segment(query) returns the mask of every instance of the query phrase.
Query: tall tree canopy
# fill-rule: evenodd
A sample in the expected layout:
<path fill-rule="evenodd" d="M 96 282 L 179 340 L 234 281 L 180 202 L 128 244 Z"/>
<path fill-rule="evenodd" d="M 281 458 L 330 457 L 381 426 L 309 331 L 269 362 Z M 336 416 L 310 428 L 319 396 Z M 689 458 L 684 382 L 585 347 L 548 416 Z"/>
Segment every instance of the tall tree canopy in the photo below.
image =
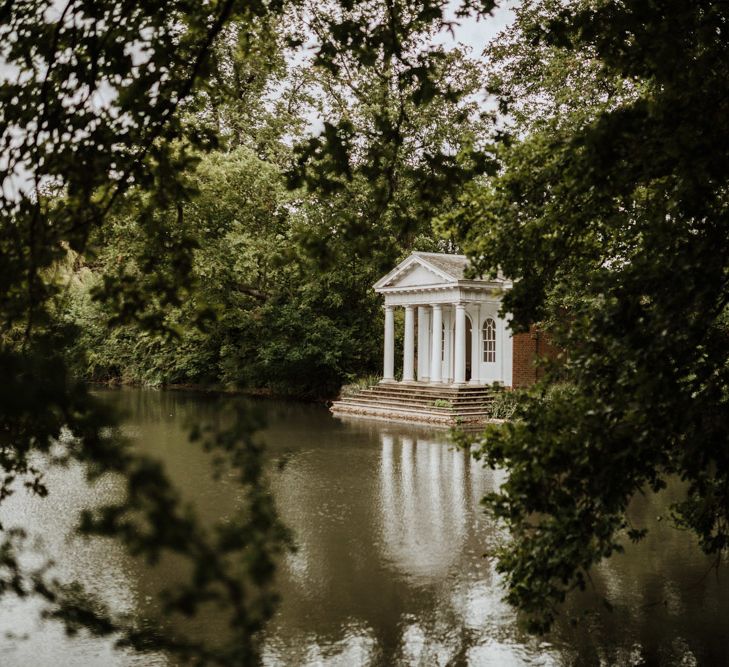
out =
<path fill-rule="evenodd" d="M 71 252 L 94 254 L 94 239 L 113 214 L 134 199 L 141 250 L 137 273 L 121 270 L 107 275 L 98 293 L 110 308 L 109 324 L 136 322 L 146 330 L 174 336 L 165 316 L 169 308 L 180 306 L 189 282 L 193 244 L 183 228 L 167 223 L 164 214 L 171 208 L 182 218 L 182 204 L 193 194 L 188 174 L 198 152 L 216 145 L 215 133 L 189 119 L 198 109 L 211 72 L 211 53 L 227 26 L 236 25 L 249 39 L 239 45 L 245 55 L 281 3 L 193 2 L 137 3 L 67 1 L 7 3 L 0 11 L 0 58 L 4 66 L 0 88 L 0 139 L 3 149 L 0 165 L 0 376 L 0 464 L 3 470 L 0 500 L 22 491 L 46 496 L 43 469 L 48 465 L 80 460 L 94 479 L 105 473 L 125 476 L 126 498 L 80 517 L 81 533 L 117 536 L 136 555 L 155 563 L 164 552 L 177 554 L 189 563 L 190 579 L 166 594 L 163 609 L 170 614 L 192 614 L 203 604 L 218 603 L 226 607 L 231 628 L 230 643 L 210 647 L 167 632 L 162 624 L 144 629 L 87 598 L 68 582 L 56 582 L 47 568 L 27 570 L 21 556 L 28 537 L 19 525 L 1 528 L 0 593 L 22 596 L 38 594 L 48 603 L 47 614 L 64 622 L 70 631 L 86 628 L 138 649 L 164 647 L 181 655 L 211 662 L 241 664 L 257 659 L 257 634 L 272 611 L 276 599 L 271 587 L 275 557 L 290 543 L 265 488 L 260 447 L 249 438 L 255 424 L 243 411 L 233 411 L 226 432 L 199 432 L 209 447 L 217 450 L 240 481 L 243 501 L 228 525 L 204 526 L 180 501 L 160 465 L 133 452 L 114 428 L 114 418 L 69 371 L 66 354 L 79 334 L 75 323 L 65 316 L 68 293 L 67 272 L 57 270 Z"/>
<path fill-rule="evenodd" d="M 153 562 L 170 551 L 189 561 L 190 580 L 165 594 L 163 609 L 169 614 L 193 614 L 206 603 L 226 607 L 232 632 L 228 643 L 210 646 L 165 631 L 165 625 L 140 628 L 48 576 L 46 568 L 28 571 L 20 557 L 27 538 L 22 528 L 0 528 L 0 593 L 43 596 L 50 614 L 72 630 L 86 628 L 138 649 L 163 648 L 199 662 L 245 665 L 257 661 L 260 631 L 275 607 L 272 583 L 275 558 L 291 544 L 266 490 L 260 445 L 249 436 L 257 424 L 242 409 L 222 419 L 230 429 L 195 432 L 233 470 L 243 489 L 240 513 L 221 526 L 204 526 L 181 502 L 159 465 L 133 452 L 113 428 L 115 420 L 71 371 L 69 349 L 81 353 L 79 324 L 94 325 L 99 340 L 134 329 L 139 341 L 184 340 L 180 324 L 220 331 L 221 290 L 199 290 L 206 271 L 214 271 L 212 246 L 232 239 L 244 244 L 261 222 L 263 259 L 243 251 L 240 265 L 224 264 L 221 274 L 254 299 L 264 294 L 285 206 L 268 215 L 266 195 L 281 195 L 277 205 L 286 202 L 279 170 L 288 164 L 287 144 L 307 122 L 298 115 L 297 86 L 281 84 L 287 67 L 282 48 L 300 46 L 308 37 L 297 16 L 308 20 L 317 8 L 298 0 L 122 3 L 103 0 L 8 2 L 0 10 L 0 142 L 0 229 L 0 464 L 3 470 L 0 501 L 12 493 L 46 494 L 42 466 L 74 460 L 84 463 L 93 479 L 107 472 L 126 476 L 126 498 L 82 516 L 79 527 L 83 534 L 117 536 L 136 554 Z M 414 108 L 434 99 L 443 53 L 413 46 L 419 35 L 445 26 L 446 0 L 425 2 L 333 2 L 314 41 L 315 65 L 334 75 L 340 54 L 351 53 L 362 78 L 387 61 L 398 74 L 388 79 L 400 104 Z M 338 180 L 350 188 L 356 172 L 371 176 L 384 211 L 396 197 L 392 179 L 399 158 L 391 149 L 404 143 L 403 125 L 392 126 L 390 106 L 371 112 L 375 149 L 343 159 L 352 120 L 327 125 L 322 140 L 303 150 L 297 177 L 313 186 Z M 240 183 L 254 181 L 264 192 L 254 192 L 246 219 L 234 219 L 224 202 L 198 226 L 201 211 L 191 202 L 212 205 L 215 183 L 205 191 L 194 173 L 202 154 L 221 146 L 232 150 L 229 167 Z M 72 315 L 78 301 L 71 293 L 81 265 L 105 271 L 90 282 L 104 319 L 89 323 Z M 453 148 L 435 141 L 431 172 L 458 171 L 445 157 Z M 309 273 L 308 291 L 296 298 L 311 310 L 319 299 Z M 214 181 L 222 170 L 212 157 L 200 173 Z M 303 173 L 309 156 L 320 161 L 319 177 Z M 466 11 L 488 11 L 493 3 L 467 3 Z M 118 254 L 107 243 L 124 239 Z M 82 359 L 72 361 L 75 369 L 87 365 Z M 333 149 L 327 159 L 318 147 Z M 291 321 L 299 311 L 294 298 Z M 448 190 L 451 177 L 440 180 Z"/>
<path fill-rule="evenodd" d="M 167 308 L 166 323 L 181 335 L 178 339 L 141 332 L 138 321 L 116 326 L 109 337 L 104 326 L 111 309 L 101 309 L 88 296 L 99 291 L 99 280 L 140 275 L 149 261 L 144 233 L 138 224 L 138 212 L 147 200 L 131 195 L 113 213 L 110 224 L 91 240 L 100 247 L 95 260 L 87 253 L 78 261 L 79 289 L 72 291 L 73 317 L 84 324 L 78 347 L 91 350 L 85 370 L 90 377 L 152 383 L 216 384 L 236 388 L 253 388 L 300 397 L 334 397 L 343 381 L 379 371 L 382 328 L 380 307 L 369 286 L 412 248 L 438 249 L 431 220 L 449 207 L 462 181 L 493 166 L 486 154 L 492 121 L 479 110 L 478 95 L 483 89 L 482 68 L 459 47 L 433 49 L 432 86 L 442 92 L 418 97 L 418 85 L 403 75 L 407 66 L 375 44 L 371 64 L 361 65 L 347 49 L 332 52 L 333 65 L 315 65 L 313 56 L 290 62 L 281 59 L 282 46 L 297 24 L 325 40 L 331 7 L 304 6 L 295 16 L 277 20 L 273 43 L 258 44 L 251 59 L 229 49 L 237 33 L 231 26 L 222 36 L 216 51 L 215 83 L 199 94 L 186 122 L 217 130 L 221 145 L 183 174 L 195 194 L 189 205 L 157 214 L 157 223 L 193 245 L 187 303 Z M 418 49 L 421 64 L 437 26 L 420 26 L 407 37 L 409 50 Z M 347 137 L 340 173 L 328 157 L 327 141 L 341 132 Z M 218 317 L 201 332 L 194 326 L 195 314 L 203 304 Z M 307 120 L 324 124 L 324 138 L 306 135 Z M 383 3 L 371 2 L 367 10 L 385 11 Z"/>
<path fill-rule="evenodd" d="M 490 465 L 507 467 L 510 476 L 500 491 L 487 499 L 490 509 L 508 525 L 513 539 L 500 551 L 499 566 L 506 575 L 510 600 L 529 614 L 535 628 L 546 629 L 568 590 L 584 587 L 590 567 L 643 535 L 643 527 L 630 525 L 625 512 L 634 494 L 661 489 L 672 475 L 686 482 L 686 499 L 674 508 L 676 522 L 695 531 L 702 549 L 721 557 L 729 545 L 729 330 L 727 319 L 729 260 L 729 115 L 729 6 L 708 0 L 687 3 L 676 0 L 575 2 L 538 0 L 523 3 L 514 28 L 490 50 L 496 61 L 494 84 L 513 103 L 512 130 L 501 148 L 502 170 L 497 178 L 470 186 L 444 224 L 472 256 L 478 272 L 493 272 L 499 267 L 516 281 L 504 304 L 517 331 L 543 321 L 564 353 L 545 381 L 530 394 L 514 423 L 485 434 L 478 454 Z"/>
<path fill-rule="evenodd" d="M 256 661 L 258 632 L 273 611 L 272 575 L 275 557 L 290 543 L 265 489 L 260 447 L 248 437 L 251 423 L 241 412 L 231 417 L 232 431 L 209 436 L 209 445 L 225 453 L 247 493 L 236 523 L 210 531 L 182 508 L 160 467 L 131 453 L 107 427 L 114 422 L 70 371 L 68 350 L 79 350 L 78 318 L 69 317 L 69 257 L 100 271 L 93 290 L 104 319 L 87 324 L 100 341 L 108 324 L 121 339 L 183 340 L 185 373 L 225 357 L 249 360 L 258 317 L 284 332 L 254 361 L 268 372 L 325 375 L 332 387 L 371 354 L 357 358 L 346 338 L 369 331 L 377 308 L 362 292 L 365 279 L 417 241 L 433 243 L 430 220 L 441 213 L 442 229 L 473 258 L 476 273 L 503 271 L 516 281 L 505 302 L 516 329 L 545 321 L 564 357 L 521 407 L 520 420 L 486 435 L 479 453 L 489 464 L 509 467 L 509 480 L 488 502 L 513 533 L 499 557 L 513 602 L 530 614 L 536 628 L 547 628 L 567 590 L 583 586 L 589 567 L 643 533 L 624 518 L 631 497 L 645 488 L 659 489 L 670 474 L 687 481 L 687 500 L 675 509 L 678 521 L 694 529 L 707 552 L 726 553 L 729 478 L 727 439 L 727 155 L 727 5 L 719 1 L 533 0 L 521 4 L 514 27 L 489 50 L 491 83 L 505 113 L 499 146 L 490 146 L 488 126 L 468 97 L 478 89 L 482 73 L 461 54 L 432 46 L 433 35 L 449 27 L 447 0 L 333 0 L 322 5 L 299 0 L 138 3 L 101 0 L 10 2 L 0 9 L 0 141 L 0 251 L 0 463 L 4 471 L 0 499 L 19 488 L 45 494 L 42 472 L 32 464 L 38 454 L 83 461 L 92 473 L 117 472 L 128 477 L 127 499 L 83 518 L 84 532 L 120 536 L 134 552 L 153 560 L 166 550 L 189 557 L 194 577 L 167 597 L 168 612 L 193 613 L 204 600 L 228 604 L 234 635 L 231 645 L 210 647 L 132 628 L 19 564 L 22 531 L 2 531 L 0 591 L 43 595 L 69 627 L 87 626 L 138 647 L 163 646 L 203 661 L 238 664 Z M 313 69 L 289 78 L 286 48 L 310 48 Z M 334 336 L 342 343 L 333 357 L 295 343 Z M 463 0 L 456 15 L 489 14 L 493 0 Z M 320 105 L 321 134 L 304 137 L 307 110 Z M 221 261 L 219 249 L 238 243 L 241 261 Z M 347 268 L 323 286 L 317 271 L 337 265 Z M 231 176 L 240 190 L 226 200 L 217 188 Z M 230 322 L 225 311 L 240 306 L 251 318 Z M 337 315 L 343 304 L 358 304 L 357 319 Z M 212 332 L 209 346 L 196 346 L 198 331 Z M 211 274 L 237 289 L 204 285 Z M 284 171 L 290 186 L 306 196 L 283 192 Z M 241 368 L 217 368 L 233 377 Z"/>

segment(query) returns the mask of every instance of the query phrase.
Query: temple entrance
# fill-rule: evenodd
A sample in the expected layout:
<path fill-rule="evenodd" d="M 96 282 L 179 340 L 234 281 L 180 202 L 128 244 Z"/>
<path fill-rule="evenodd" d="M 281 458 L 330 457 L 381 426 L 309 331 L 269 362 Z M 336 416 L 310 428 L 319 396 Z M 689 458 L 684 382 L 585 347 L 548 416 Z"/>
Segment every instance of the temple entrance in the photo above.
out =
<path fill-rule="evenodd" d="M 385 298 L 382 384 L 427 382 L 434 385 L 483 385 L 496 381 L 511 385 L 513 346 L 506 324 L 497 314 L 503 290 L 511 287 L 510 282 L 500 278 L 491 280 L 465 280 L 468 261 L 466 256 L 415 252 L 377 282 L 373 288 Z M 398 315 L 398 335 L 402 335 L 402 345 L 395 346 L 396 314 L 402 312 L 403 318 Z M 396 359 L 402 353 L 402 376 L 395 375 Z M 484 317 L 488 325 L 487 337 L 482 337 Z"/>
<path fill-rule="evenodd" d="M 466 318 L 466 331 L 465 352 L 466 364 L 465 377 L 466 381 L 470 381 L 472 374 L 472 370 L 471 366 L 472 362 L 472 323 L 471 318 L 467 313 Z"/>

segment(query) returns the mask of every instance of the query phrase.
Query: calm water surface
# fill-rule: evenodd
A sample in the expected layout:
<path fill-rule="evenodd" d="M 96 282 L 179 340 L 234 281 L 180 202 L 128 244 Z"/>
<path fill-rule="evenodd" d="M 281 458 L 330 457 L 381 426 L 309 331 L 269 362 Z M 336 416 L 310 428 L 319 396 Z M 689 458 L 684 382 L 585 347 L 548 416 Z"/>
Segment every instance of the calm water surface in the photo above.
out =
<path fill-rule="evenodd" d="M 482 512 L 478 501 L 504 478 L 450 447 L 444 432 L 374 422 L 337 420 L 317 406 L 262 402 L 269 426 L 262 435 L 273 459 L 286 455 L 290 461 L 282 471 L 272 470 L 272 486 L 282 517 L 295 533 L 298 550 L 282 564 L 278 582 L 283 602 L 268 629 L 264 658 L 267 665 L 704 665 L 729 665 L 729 577 L 726 570 L 710 571 L 710 562 L 699 553 L 690 534 L 673 529 L 666 520 L 668 504 L 681 494 L 676 484 L 657 497 L 641 499 L 632 506 L 633 522 L 652 528 L 648 539 L 599 567 L 593 574 L 594 589 L 570 601 L 552 634 L 538 639 L 524 633 L 514 612 L 501 601 L 500 578 L 483 554 L 505 537 Z M 50 498 L 41 501 L 18 493 L 3 506 L 0 518 L 5 526 L 23 523 L 45 537 L 41 548 L 54 556 L 60 577 L 78 579 L 120 610 L 143 618 L 154 608 L 153 593 L 177 575 L 173 564 L 151 568 L 133 559 L 111 540 L 73 540 L 72 529 L 78 510 L 119 496 L 119 483 L 109 478 L 89 487 L 80 467 L 49 471 Z M 126 390 L 102 394 L 127 412 L 125 428 L 140 449 L 163 460 L 184 493 L 212 523 L 236 505 L 234 485 L 211 480 L 206 455 L 186 440 L 186 423 L 213 410 L 210 398 L 174 392 Z M 0 608 L 0 666 L 113 665 L 175 665 L 166 654 L 138 656 L 113 650 L 109 642 L 81 636 L 66 638 L 57 625 L 39 622 L 35 604 L 4 599 Z M 195 631 L 216 636 L 215 621 L 202 619 Z M 611 613 L 599 603 L 603 595 L 615 606 Z"/>

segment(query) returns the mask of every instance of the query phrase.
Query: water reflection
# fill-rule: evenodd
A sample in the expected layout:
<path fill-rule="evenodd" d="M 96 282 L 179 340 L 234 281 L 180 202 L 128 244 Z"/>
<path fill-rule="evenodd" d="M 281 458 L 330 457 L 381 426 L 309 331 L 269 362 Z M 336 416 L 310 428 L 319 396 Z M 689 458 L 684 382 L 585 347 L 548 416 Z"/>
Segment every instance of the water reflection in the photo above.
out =
<path fill-rule="evenodd" d="M 594 594 L 571 600 L 564 615 L 582 619 L 580 626 L 571 627 L 564 618 L 553 633 L 574 649 L 580 660 L 592 664 L 729 665 L 729 579 L 725 563 L 718 570 L 712 569 L 712 560 L 702 555 L 690 533 L 673 528 L 667 518 L 670 504 L 682 498 L 683 486 L 676 482 L 658 496 L 636 497 L 630 509 L 631 520 L 635 526 L 647 526 L 650 530 L 646 539 L 637 546 L 626 546 L 626 553 L 602 563 L 593 574 Z M 597 596 L 607 598 L 614 606 L 614 613 L 609 613 L 594 604 Z"/>
<path fill-rule="evenodd" d="M 57 564 L 54 574 L 62 580 L 80 582 L 88 590 L 119 612 L 139 617 L 144 615 L 148 599 L 148 590 L 138 585 L 138 566 L 119 543 L 106 539 L 84 540 L 73 537 L 73 530 L 79 511 L 118 497 L 122 492 L 119 480 L 109 477 L 92 486 L 87 482 L 81 465 L 72 465 L 65 469 L 52 468 L 45 474 L 50 500 L 30 496 L 20 489 L 3 502 L 0 520 L 6 529 L 18 526 L 25 527 L 37 543 L 32 553 L 26 554 L 22 563 L 29 568 L 39 565 L 50 556 Z M 169 663 L 163 654 L 151 654 L 143 657 L 127 652 L 115 651 L 111 642 L 91 638 L 82 634 L 73 638 L 67 637 L 59 625 L 40 621 L 41 604 L 36 600 L 18 600 L 5 596 L 0 607 L 0 628 L 15 639 L 4 637 L 0 649 L 0 665 L 56 665 L 60 664 L 92 666 L 123 665 L 163 665 Z"/>
<path fill-rule="evenodd" d="M 445 575 L 462 548 L 466 535 L 465 495 L 466 485 L 465 475 L 468 468 L 468 454 L 442 445 L 444 443 L 382 433 L 381 474 L 381 522 L 384 546 L 387 556 L 403 575 L 414 578 L 439 578 Z"/>
<path fill-rule="evenodd" d="M 485 471 L 465 453 L 451 448 L 443 431 L 373 422 L 335 420 L 319 406 L 267 402 L 256 404 L 266 412 L 269 426 L 262 435 L 274 460 L 286 455 L 290 463 L 281 471 L 271 466 L 272 485 L 283 519 L 295 532 L 299 549 L 282 563 L 277 581 L 283 601 L 266 634 L 265 661 L 268 665 L 458 665 L 729 664 L 729 584 L 725 574 L 705 576 L 709 562 L 698 554 L 691 535 L 671 529 L 666 521 L 655 521 L 682 492 L 675 484 L 664 495 L 637 500 L 632 510 L 633 523 L 652 528 L 647 541 L 597 568 L 593 574 L 594 590 L 571 600 L 553 633 L 543 641 L 524 634 L 513 611 L 503 603 L 499 577 L 483 554 L 504 537 L 480 510 L 480 497 L 499 486 L 504 474 Z M 1 520 L 7 524 L 27 523 L 44 535 L 64 577 L 78 577 L 121 609 L 143 618 L 151 614 L 154 593 L 180 576 L 178 564 L 168 561 L 154 570 L 132 559 L 109 540 L 68 541 L 74 513 L 121 492 L 110 479 L 89 487 L 80 468 L 51 471 L 51 502 L 17 495 L 3 507 Z M 235 508 L 237 490 L 227 479 L 213 480 L 206 454 L 185 439 L 185 426 L 192 418 L 215 418 L 215 402 L 197 395 L 144 391 L 122 391 L 105 394 L 128 413 L 126 429 L 142 450 L 165 461 L 171 476 L 207 520 L 216 521 Z M 67 639 L 52 626 L 37 627 L 32 606 L 3 603 L 0 607 L 0 628 L 30 635 L 28 640 L 7 640 L 0 644 L 0 665 L 173 665 L 165 655 L 137 657 L 113 652 L 108 643 L 84 638 Z M 195 631 L 215 638 L 222 631 L 217 618 L 199 618 Z M 599 606 L 600 595 L 616 605 L 613 614 Z"/>
<path fill-rule="evenodd" d="M 537 656 L 541 664 L 551 664 L 554 649 L 522 634 L 511 611 L 504 605 L 494 572 L 481 553 L 499 536 L 480 511 L 479 499 L 498 482 L 466 453 L 451 447 L 442 431 L 352 421 L 328 426 L 333 436 L 298 454 L 281 479 L 277 480 L 276 494 L 286 520 L 294 529 L 301 549 L 288 563 L 281 576 L 282 606 L 270 630 L 266 660 L 271 664 L 424 664 L 522 664 Z"/>

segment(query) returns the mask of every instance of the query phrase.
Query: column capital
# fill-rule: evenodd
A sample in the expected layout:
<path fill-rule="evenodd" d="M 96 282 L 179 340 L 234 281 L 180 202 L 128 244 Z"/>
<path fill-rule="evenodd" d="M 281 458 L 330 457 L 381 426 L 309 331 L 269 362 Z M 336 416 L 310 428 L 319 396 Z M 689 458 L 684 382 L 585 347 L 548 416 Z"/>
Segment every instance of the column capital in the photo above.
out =
<path fill-rule="evenodd" d="M 441 311 L 442 309 L 442 304 L 438 303 L 434 304 L 432 304 L 431 307 L 435 310 Z"/>

